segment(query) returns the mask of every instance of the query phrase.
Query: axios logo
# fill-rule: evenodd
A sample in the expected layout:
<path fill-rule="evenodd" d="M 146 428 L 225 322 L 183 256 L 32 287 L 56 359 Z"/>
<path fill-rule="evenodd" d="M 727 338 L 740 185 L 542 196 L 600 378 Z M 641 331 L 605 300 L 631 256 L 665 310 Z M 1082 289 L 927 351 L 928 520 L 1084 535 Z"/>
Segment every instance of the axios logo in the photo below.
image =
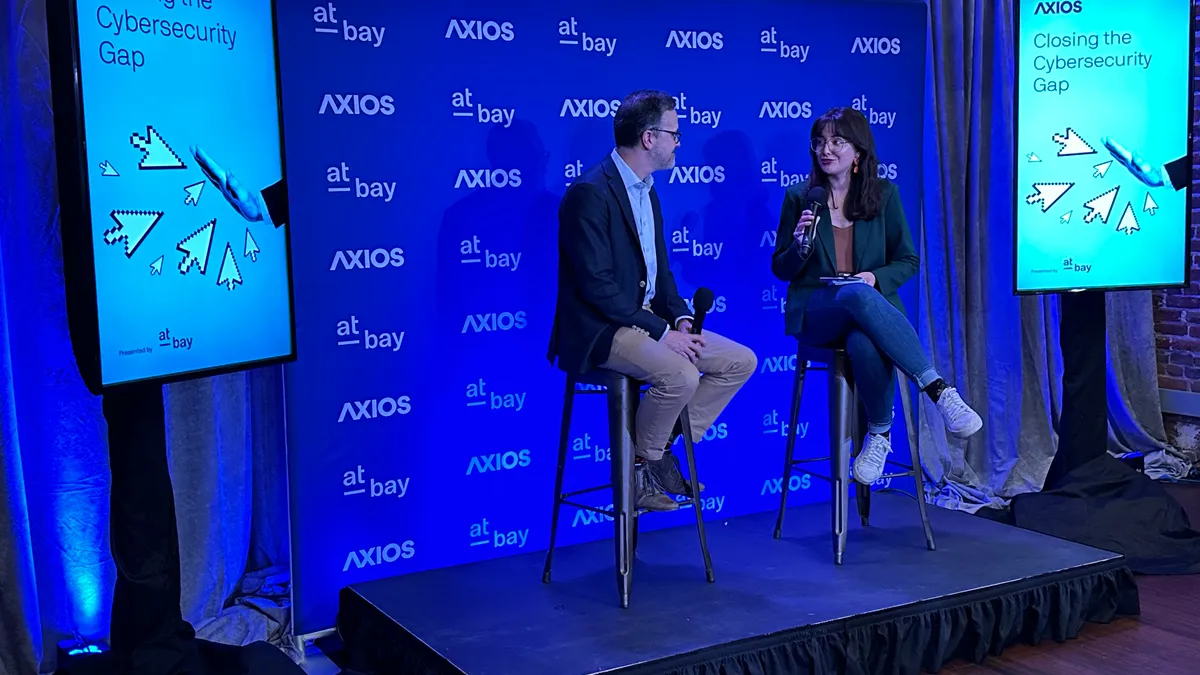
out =
<path fill-rule="evenodd" d="M 709 313 L 722 313 L 727 311 L 727 297 L 722 295 L 715 297 L 712 307 L 709 309 Z M 695 312 L 694 301 L 692 298 L 684 298 L 684 301 L 688 308 L 689 312 Z"/>
<path fill-rule="evenodd" d="M 622 101 L 615 99 L 606 100 L 602 99 L 569 99 L 564 99 L 560 112 L 560 117 L 590 118 L 599 117 L 614 117 Z"/>
<path fill-rule="evenodd" d="M 520 169 L 463 169 L 459 171 L 454 185 L 455 189 L 464 188 L 492 188 L 519 187 L 522 182 Z"/>
<path fill-rule="evenodd" d="M 901 43 L 899 38 L 873 37 L 856 37 L 850 53 L 875 54 L 883 55 L 894 54 L 899 54 L 901 51 Z"/>
<path fill-rule="evenodd" d="M 391 95 L 378 96 L 371 94 L 362 95 L 358 94 L 325 94 L 318 113 L 323 115 L 329 113 L 340 115 L 365 115 L 372 116 L 378 114 L 389 116 L 393 114 L 395 109 L 393 99 Z"/>
<path fill-rule="evenodd" d="M 1038 2 L 1034 11 L 1034 15 L 1045 14 L 1061 14 L 1078 13 L 1082 12 L 1082 4 L 1081 0 L 1063 0 L 1056 2 Z"/>
<path fill-rule="evenodd" d="M 806 473 L 802 475 L 792 474 L 788 480 L 788 489 L 793 492 L 801 490 L 806 490 L 812 487 L 812 476 Z M 777 495 L 781 493 L 783 480 L 782 478 L 776 478 L 772 479 L 767 479 L 764 483 L 760 495 Z"/>
<path fill-rule="evenodd" d="M 760 109 L 759 118 L 778 119 L 789 119 L 810 118 L 812 114 L 812 106 L 810 101 L 799 102 L 795 101 L 764 101 Z"/>
<path fill-rule="evenodd" d="M 897 177 L 897 165 L 893 163 L 879 163 L 877 170 L 877 174 L 879 178 L 891 180 L 895 180 Z"/>
<path fill-rule="evenodd" d="M 492 20 L 485 21 L 475 20 L 451 19 L 444 34 L 446 39 L 452 38 L 494 41 L 498 40 L 511 41 L 515 39 L 514 24 L 508 21 L 500 22 Z"/>
<path fill-rule="evenodd" d="M 398 398 L 385 398 L 346 402 L 342 407 L 338 419 L 338 423 L 342 423 L 348 419 L 352 421 L 359 421 L 365 419 L 373 419 L 390 417 L 394 415 L 407 415 L 411 410 L 410 396 L 403 396 Z"/>
<path fill-rule="evenodd" d="M 330 267 L 330 272 L 339 269 L 365 269 L 372 268 L 379 269 L 389 267 L 400 267 L 404 265 L 405 261 L 403 249 L 397 247 L 389 249 L 380 248 L 372 249 L 342 250 L 336 252 Z"/>
<path fill-rule="evenodd" d="M 343 568 L 343 572 L 349 571 L 352 565 L 357 569 L 396 562 L 402 559 L 411 559 L 415 554 L 415 546 L 413 540 L 407 540 L 401 544 L 391 543 L 357 551 L 352 551 L 348 554 Z"/>
<path fill-rule="evenodd" d="M 529 449 L 525 449 L 518 451 L 512 451 L 476 456 L 470 459 L 466 474 L 493 472 L 504 470 L 510 470 L 520 467 L 528 467 L 531 461 Z"/>
<path fill-rule="evenodd" d="M 469 330 L 476 333 L 484 332 L 505 331 L 516 329 L 524 329 L 527 325 L 526 311 L 518 311 L 514 313 L 509 312 L 467 315 L 461 332 L 466 334 Z"/>
<path fill-rule="evenodd" d="M 669 183 L 700 184 L 723 183 L 725 179 L 725 170 L 723 166 L 716 166 L 703 165 L 699 166 L 675 166 L 670 174 Z"/>
<path fill-rule="evenodd" d="M 689 30 L 683 31 L 671 30 L 666 41 L 666 48 L 691 49 L 714 50 L 722 50 L 724 45 L 722 32 L 695 31 Z"/>
<path fill-rule="evenodd" d="M 762 359 L 759 371 L 761 373 L 771 373 L 794 372 L 796 368 L 797 358 L 795 354 L 770 357 Z"/>

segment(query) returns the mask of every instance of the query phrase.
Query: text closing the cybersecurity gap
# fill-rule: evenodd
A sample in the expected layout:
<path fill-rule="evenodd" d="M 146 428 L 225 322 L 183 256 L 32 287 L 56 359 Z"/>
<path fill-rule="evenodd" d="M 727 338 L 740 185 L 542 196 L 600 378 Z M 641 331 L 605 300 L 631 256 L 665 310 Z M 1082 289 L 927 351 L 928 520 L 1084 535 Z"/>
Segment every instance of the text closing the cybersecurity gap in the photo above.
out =
<path fill-rule="evenodd" d="M 95 18 L 100 27 L 113 35 L 116 42 L 105 39 L 99 44 L 99 55 L 102 63 L 131 69 L 134 73 L 147 65 L 147 50 L 133 42 L 140 37 L 161 37 L 209 44 L 231 50 L 236 46 L 237 30 L 220 22 L 211 20 L 205 13 L 211 11 L 218 0 L 157 0 L 158 8 L 166 12 L 167 16 L 154 16 L 153 8 L 139 8 L 135 10 L 102 4 L 97 7 Z"/>
<path fill-rule="evenodd" d="M 1033 69 L 1041 74 L 1032 81 L 1033 91 L 1040 93 L 1062 94 L 1070 89 L 1069 73 L 1090 69 L 1113 68 L 1132 68 L 1149 69 L 1153 55 L 1138 50 L 1133 46 L 1134 38 L 1130 32 L 1111 30 L 1101 33 L 1065 33 L 1039 32 L 1033 36 L 1033 47 L 1040 51 L 1032 60 Z M 1104 48 L 1112 53 L 1077 54 L 1082 50 L 1097 51 Z"/>

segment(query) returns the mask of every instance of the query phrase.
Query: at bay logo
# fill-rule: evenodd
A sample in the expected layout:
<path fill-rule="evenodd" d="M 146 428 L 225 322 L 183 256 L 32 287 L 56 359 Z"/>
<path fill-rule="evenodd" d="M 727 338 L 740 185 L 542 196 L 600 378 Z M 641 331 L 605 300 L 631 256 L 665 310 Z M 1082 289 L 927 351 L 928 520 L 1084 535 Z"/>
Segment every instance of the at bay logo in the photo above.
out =
<path fill-rule="evenodd" d="M 380 269 L 390 267 L 400 267 L 405 264 L 404 251 L 398 247 L 388 249 L 382 248 L 368 249 L 340 250 L 335 253 L 329 269 L 330 271 L 360 269 Z"/>
<path fill-rule="evenodd" d="M 725 179 L 725 170 L 723 166 L 699 165 L 701 166 L 674 166 L 670 175 L 669 183 L 696 184 L 723 183 Z"/>
<path fill-rule="evenodd" d="M 797 101 L 764 101 L 760 108 L 759 119 L 806 119 L 812 116 L 812 106 L 810 101 L 801 102 Z"/>
<path fill-rule="evenodd" d="M 507 312 L 466 315 L 461 333 L 476 332 L 474 333 L 503 331 L 524 329 L 527 325 L 526 311 L 519 311 L 515 312 Z"/>
<path fill-rule="evenodd" d="M 514 26 L 512 22 L 507 21 L 499 22 L 492 20 L 459 19 L 451 18 L 445 33 L 445 39 L 484 40 L 493 41 L 502 40 L 508 42 L 513 41 L 515 37 Z"/>
<path fill-rule="evenodd" d="M 1034 11 L 1035 16 L 1041 14 L 1046 15 L 1059 14 L 1078 13 L 1082 12 L 1082 4 L 1081 0 L 1062 0 L 1055 2 L 1038 2 Z"/>
<path fill-rule="evenodd" d="M 518 187 L 522 184 L 521 173 L 519 169 L 461 169 L 458 173 L 454 185 L 455 189 L 466 188 L 493 188 Z"/>
<path fill-rule="evenodd" d="M 684 30 L 671 30 L 666 41 L 666 48 L 713 50 L 723 50 L 724 42 L 723 34 L 719 32 Z"/>
<path fill-rule="evenodd" d="M 395 110 L 393 97 L 389 95 L 377 96 L 373 94 L 325 94 L 320 105 L 319 114 L 354 115 L 364 115 L 373 116 L 379 114 L 389 116 L 393 114 Z"/>
<path fill-rule="evenodd" d="M 899 38 L 895 37 L 856 37 L 850 53 L 875 54 L 885 55 L 890 54 L 899 54 L 901 51 L 901 42 Z"/>
<path fill-rule="evenodd" d="M 343 568 L 343 572 L 349 571 L 352 566 L 357 569 L 392 563 L 402 559 L 411 559 L 415 554 L 415 545 L 413 540 L 408 540 L 400 544 L 394 543 L 349 552 Z"/>
<path fill-rule="evenodd" d="M 574 99 L 568 98 L 563 101 L 560 112 L 560 117 L 588 118 L 603 117 L 614 117 L 622 101 L 615 99 Z"/>
<path fill-rule="evenodd" d="M 529 449 L 523 449 L 519 451 L 512 451 L 472 457 L 469 462 L 466 475 L 516 469 L 530 466 L 531 459 Z"/>
<path fill-rule="evenodd" d="M 390 397 L 358 401 L 347 401 L 342 407 L 338 419 L 338 423 L 342 423 L 348 420 L 353 421 L 358 421 L 366 419 L 375 419 L 408 414 L 412 409 L 409 395 L 396 398 Z"/>

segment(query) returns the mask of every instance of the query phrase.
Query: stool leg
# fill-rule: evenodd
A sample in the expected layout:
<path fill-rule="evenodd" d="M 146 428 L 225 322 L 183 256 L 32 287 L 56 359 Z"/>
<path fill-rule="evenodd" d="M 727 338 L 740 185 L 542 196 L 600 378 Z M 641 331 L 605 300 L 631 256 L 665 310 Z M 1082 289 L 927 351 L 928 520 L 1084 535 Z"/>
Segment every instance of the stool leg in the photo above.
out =
<path fill-rule="evenodd" d="M 850 418 L 853 414 L 851 407 L 854 403 L 848 372 L 847 357 L 839 351 L 833 359 L 829 373 L 829 386 L 830 426 L 832 495 L 833 539 L 835 564 L 841 565 L 846 545 L 848 524 L 850 456 L 852 449 L 853 438 L 850 426 Z"/>
<path fill-rule="evenodd" d="M 871 487 L 853 481 L 855 490 L 857 511 L 860 518 L 860 522 L 863 527 L 868 527 L 870 514 L 872 493 Z M 856 396 L 854 427 L 855 437 L 855 446 L 858 452 L 862 452 L 865 448 L 866 437 L 868 433 L 865 412 Z"/>
<path fill-rule="evenodd" d="M 549 538 L 549 547 L 546 554 L 542 579 L 544 583 L 549 583 L 551 578 L 552 559 L 556 541 L 556 537 L 562 497 L 564 476 L 572 414 L 575 384 L 574 377 L 568 377 L 565 390 L 563 403 L 559 445 L 552 511 L 552 521 Z"/>
<path fill-rule="evenodd" d="M 709 583 L 715 582 L 715 576 L 707 543 L 705 527 L 703 519 L 700 494 L 693 443 L 691 433 L 691 426 L 689 412 L 686 405 L 680 416 L 681 426 L 684 431 L 683 438 L 689 474 L 688 480 L 692 495 L 693 508 L 696 516 L 699 536 L 705 568 L 706 578 Z"/>
<path fill-rule="evenodd" d="M 779 539 L 781 535 L 787 500 L 794 457 L 795 442 L 804 381 L 808 363 L 797 357 L 796 372 L 794 378 L 792 396 L 787 423 L 787 430 L 784 467 L 782 474 L 780 505 L 774 532 L 774 538 Z"/>
<path fill-rule="evenodd" d="M 614 543 L 618 591 L 621 608 L 628 608 L 631 589 L 632 565 L 632 542 L 633 520 L 637 515 L 634 503 L 634 446 L 631 434 L 633 399 L 638 395 L 631 380 L 614 374 L 608 393 L 610 429 L 610 443 L 612 447 L 611 467 L 614 521 Z"/>
<path fill-rule="evenodd" d="M 908 382 L 898 370 L 897 378 L 901 385 L 901 401 L 909 443 L 915 488 L 915 495 L 922 522 L 928 550 L 932 551 L 936 550 L 931 524 L 928 516 L 925 492 L 923 470 L 919 450 L 919 431 L 916 426 L 915 413 Z"/>

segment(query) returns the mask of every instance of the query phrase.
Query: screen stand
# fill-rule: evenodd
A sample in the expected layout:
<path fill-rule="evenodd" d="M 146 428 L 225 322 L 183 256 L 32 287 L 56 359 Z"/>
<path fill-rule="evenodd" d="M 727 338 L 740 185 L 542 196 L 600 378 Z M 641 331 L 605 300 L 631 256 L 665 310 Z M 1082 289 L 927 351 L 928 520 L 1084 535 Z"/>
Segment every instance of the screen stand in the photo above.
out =
<path fill-rule="evenodd" d="M 108 425 L 109 460 L 111 476 L 110 521 L 110 545 L 117 572 L 111 615 L 110 639 L 111 657 L 121 669 L 114 671 L 151 675 L 191 671 L 198 658 L 194 629 L 181 616 L 181 575 L 175 503 L 168 463 L 163 389 L 161 384 L 133 384 L 103 395 L 103 413 Z"/>
<path fill-rule="evenodd" d="M 1060 344 L 1063 361 L 1062 392 L 1062 409 L 1058 429 L 1058 448 L 1043 485 L 1043 490 L 1053 489 L 1069 472 L 1106 453 L 1108 438 L 1106 296 L 1104 291 L 1084 291 L 1060 295 Z"/>

